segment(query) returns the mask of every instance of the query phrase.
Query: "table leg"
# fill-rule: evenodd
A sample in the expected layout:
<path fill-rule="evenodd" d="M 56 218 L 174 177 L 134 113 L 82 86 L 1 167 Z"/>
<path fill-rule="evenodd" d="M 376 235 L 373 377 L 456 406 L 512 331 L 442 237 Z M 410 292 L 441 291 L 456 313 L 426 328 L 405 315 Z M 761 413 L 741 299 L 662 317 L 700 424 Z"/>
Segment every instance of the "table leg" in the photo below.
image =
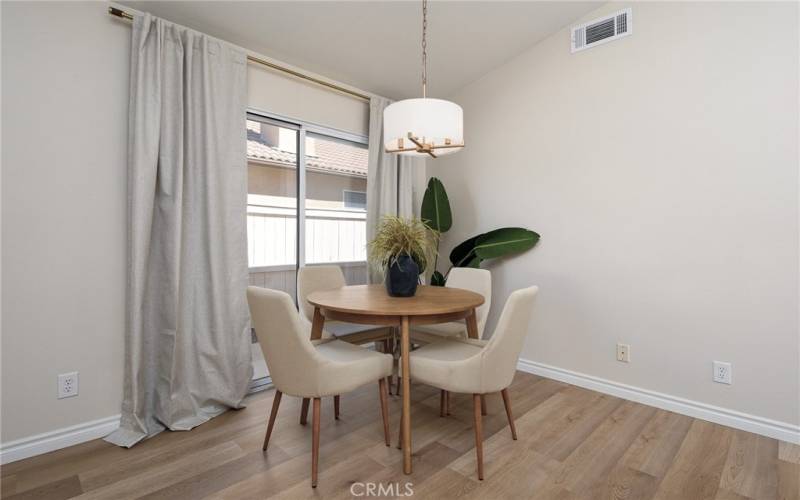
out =
<path fill-rule="evenodd" d="M 402 430 L 403 452 L 403 469 L 405 474 L 411 474 L 412 470 L 411 456 L 412 452 L 411 443 L 410 393 L 410 367 L 409 358 L 410 350 L 409 327 L 409 318 L 405 315 L 401 320 L 402 388 Z"/>
<path fill-rule="evenodd" d="M 322 333 L 325 319 L 318 307 L 315 307 L 314 312 L 312 325 L 311 336 L 311 340 L 320 340 Z"/>
<path fill-rule="evenodd" d="M 474 310 L 473 308 L 470 314 L 466 319 L 467 330 L 469 338 L 475 339 L 479 338 L 475 308 Z"/>

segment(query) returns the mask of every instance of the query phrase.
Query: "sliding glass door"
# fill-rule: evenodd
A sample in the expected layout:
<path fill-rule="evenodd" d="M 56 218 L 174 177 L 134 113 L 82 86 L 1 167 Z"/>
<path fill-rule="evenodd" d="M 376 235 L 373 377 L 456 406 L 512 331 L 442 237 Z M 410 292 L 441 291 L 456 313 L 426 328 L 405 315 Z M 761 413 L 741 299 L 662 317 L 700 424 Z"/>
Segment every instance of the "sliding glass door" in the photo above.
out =
<path fill-rule="evenodd" d="M 367 138 L 270 114 L 252 112 L 247 115 L 248 204 L 247 211 L 248 249 L 250 284 L 285 291 L 296 301 L 297 268 L 306 265 L 334 264 L 341 267 L 349 284 L 367 283 L 366 250 L 366 224 Z M 254 385 L 259 386 L 269 382 L 268 373 L 260 348 L 253 337 Z"/>
<path fill-rule="evenodd" d="M 315 133 L 307 133 L 306 138 L 305 214 L 304 223 L 305 246 L 304 265 L 320 264 L 337 265 L 341 267 L 349 285 L 366 283 L 366 194 L 368 151 L 364 145 Z"/>

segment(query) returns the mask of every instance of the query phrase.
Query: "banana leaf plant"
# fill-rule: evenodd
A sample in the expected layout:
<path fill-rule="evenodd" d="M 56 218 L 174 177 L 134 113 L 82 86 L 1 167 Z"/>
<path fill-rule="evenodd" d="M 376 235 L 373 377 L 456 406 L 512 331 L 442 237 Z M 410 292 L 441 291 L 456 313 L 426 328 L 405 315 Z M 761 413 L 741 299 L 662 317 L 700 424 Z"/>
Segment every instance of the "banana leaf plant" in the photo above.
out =
<path fill-rule="evenodd" d="M 421 218 L 436 234 L 436 253 L 431 280 L 431 285 L 438 286 L 444 286 L 450 271 L 455 267 L 465 267 L 480 268 L 481 263 L 486 260 L 523 252 L 533 247 L 539 241 L 540 235 L 533 231 L 524 228 L 512 227 L 505 227 L 474 236 L 454 247 L 449 256 L 451 265 L 445 275 L 438 271 L 438 251 L 440 235 L 450 229 L 452 225 L 452 213 L 446 191 L 441 181 L 433 176 L 429 181 L 423 200 L 421 210 Z"/>

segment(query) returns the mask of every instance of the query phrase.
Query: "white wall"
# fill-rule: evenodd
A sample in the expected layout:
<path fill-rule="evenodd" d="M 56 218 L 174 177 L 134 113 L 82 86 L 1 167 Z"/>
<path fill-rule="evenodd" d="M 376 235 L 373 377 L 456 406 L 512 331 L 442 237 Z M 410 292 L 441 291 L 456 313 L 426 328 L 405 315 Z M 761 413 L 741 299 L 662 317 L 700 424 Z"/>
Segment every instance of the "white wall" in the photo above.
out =
<path fill-rule="evenodd" d="M 126 147 L 130 26 L 108 17 L 105 3 L 2 3 L 2 18 L 2 435 L 2 443 L 120 413 L 123 355 L 126 235 Z M 80 394 L 75 398 L 56 400 L 57 374 L 71 371 L 80 371 Z"/>
<path fill-rule="evenodd" d="M 798 256 L 798 6 L 793 3 L 638 3 L 606 5 L 585 20 L 632 5 L 634 33 L 627 38 L 572 55 L 566 28 L 451 97 L 464 107 L 467 146 L 463 152 L 428 163 L 430 174 L 442 178 L 454 209 L 454 227 L 445 239 L 445 256 L 454 244 L 475 233 L 502 226 L 522 225 L 542 233 L 541 241 L 535 250 L 492 266 L 495 299 L 489 325 L 491 329 L 510 290 L 534 283 L 542 288 L 523 358 L 642 388 L 792 424 L 799 424 Z M 733 362 L 733 386 L 711 383 L 712 359 Z M 614 361 L 617 341 L 632 344 L 630 365 Z"/>

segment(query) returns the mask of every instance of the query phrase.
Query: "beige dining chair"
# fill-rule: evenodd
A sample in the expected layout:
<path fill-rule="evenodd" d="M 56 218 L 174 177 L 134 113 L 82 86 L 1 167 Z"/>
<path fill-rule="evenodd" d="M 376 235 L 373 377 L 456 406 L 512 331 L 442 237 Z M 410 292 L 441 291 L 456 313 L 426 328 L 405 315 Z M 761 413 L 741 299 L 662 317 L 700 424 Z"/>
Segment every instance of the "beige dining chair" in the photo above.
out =
<path fill-rule="evenodd" d="M 513 440 L 517 439 L 511 405 L 507 389 L 513 380 L 519 355 L 529 328 L 530 317 L 538 287 L 534 286 L 513 292 L 506 303 L 493 336 L 487 341 L 471 339 L 461 340 L 444 340 L 426 345 L 410 353 L 410 374 L 413 380 L 451 392 L 473 394 L 473 410 L 477 457 L 478 478 L 483 480 L 483 454 L 482 415 L 486 413 L 482 406 L 482 395 L 501 392 Z"/>
<path fill-rule="evenodd" d="M 250 286 L 246 291 L 253 324 L 276 391 L 262 449 L 267 450 L 281 398 L 285 394 L 313 400 L 312 435 L 312 488 L 317 486 L 320 431 L 320 416 L 321 398 L 346 393 L 368 383 L 378 382 L 385 441 L 389 447 L 388 394 L 386 378 L 392 371 L 392 357 L 335 339 L 311 341 L 308 329 L 304 327 L 289 295 L 281 291 Z"/>
<path fill-rule="evenodd" d="M 338 289 L 347 285 L 344 275 L 340 267 L 335 265 L 314 265 L 301 267 L 298 271 L 297 284 L 297 293 L 300 312 L 303 318 L 309 325 L 313 322 L 314 306 L 307 301 L 307 297 L 314 292 Z M 377 327 L 373 325 L 360 325 L 335 321 L 326 321 L 324 331 L 337 339 L 356 344 L 381 341 L 392 338 L 391 329 L 384 327 Z"/>
<path fill-rule="evenodd" d="M 300 314 L 309 331 L 313 322 L 314 308 L 306 299 L 310 294 L 317 291 L 333 290 L 346 286 L 346 280 L 340 267 L 336 265 L 315 265 L 302 267 L 298 270 L 297 283 L 297 294 Z M 333 338 L 358 345 L 374 342 L 379 349 L 386 353 L 391 353 L 394 349 L 394 336 L 391 327 L 377 327 L 373 325 L 361 325 L 336 321 L 326 321 L 323 330 L 323 338 Z M 301 410 L 301 423 L 306 424 L 309 400 L 304 400 Z M 339 400 L 338 396 L 334 398 L 335 418 L 339 419 Z M 391 395 L 391 375 L 389 381 L 389 391 Z"/>
<path fill-rule="evenodd" d="M 471 268 L 453 268 L 450 272 L 446 283 L 447 287 L 466 289 L 484 296 L 485 302 L 476 309 L 476 316 L 479 338 L 482 338 L 486 322 L 491 305 L 491 295 L 492 289 L 491 274 L 488 270 Z M 414 326 L 410 333 L 412 342 L 421 343 L 431 343 L 446 338 L 467 338 L 466 326 L 464 321 L 437 324 Z"/>
<path fill-rule="evenodd" d="M 485 300 L 483 304 L 476 309 L 476 321 L 478 329 L 478 337 L 483 338 L 484 329 L 491 305 L 491 274 L 488 270 L 471 268 L 454 268 L 449 272 L 446 287 L 466 289 L 477 293 L 483 296 Z M 421 325 L 413 327 L 410 333 L 410 339 L 413 344 L 427 344 L 439 341 L 443 339 L 468 339 L 465 321 L 454 321 L 445 323 L 426 325 Z M 442 416 L 449 415 L 449 394 L 444 389 L 441 393 L 441 408 Z M 398 385 L 395 393 L 400 394 L 399 381 L 398 377 Z M 485 401 L 483 405 L 485 415 Z"/>

